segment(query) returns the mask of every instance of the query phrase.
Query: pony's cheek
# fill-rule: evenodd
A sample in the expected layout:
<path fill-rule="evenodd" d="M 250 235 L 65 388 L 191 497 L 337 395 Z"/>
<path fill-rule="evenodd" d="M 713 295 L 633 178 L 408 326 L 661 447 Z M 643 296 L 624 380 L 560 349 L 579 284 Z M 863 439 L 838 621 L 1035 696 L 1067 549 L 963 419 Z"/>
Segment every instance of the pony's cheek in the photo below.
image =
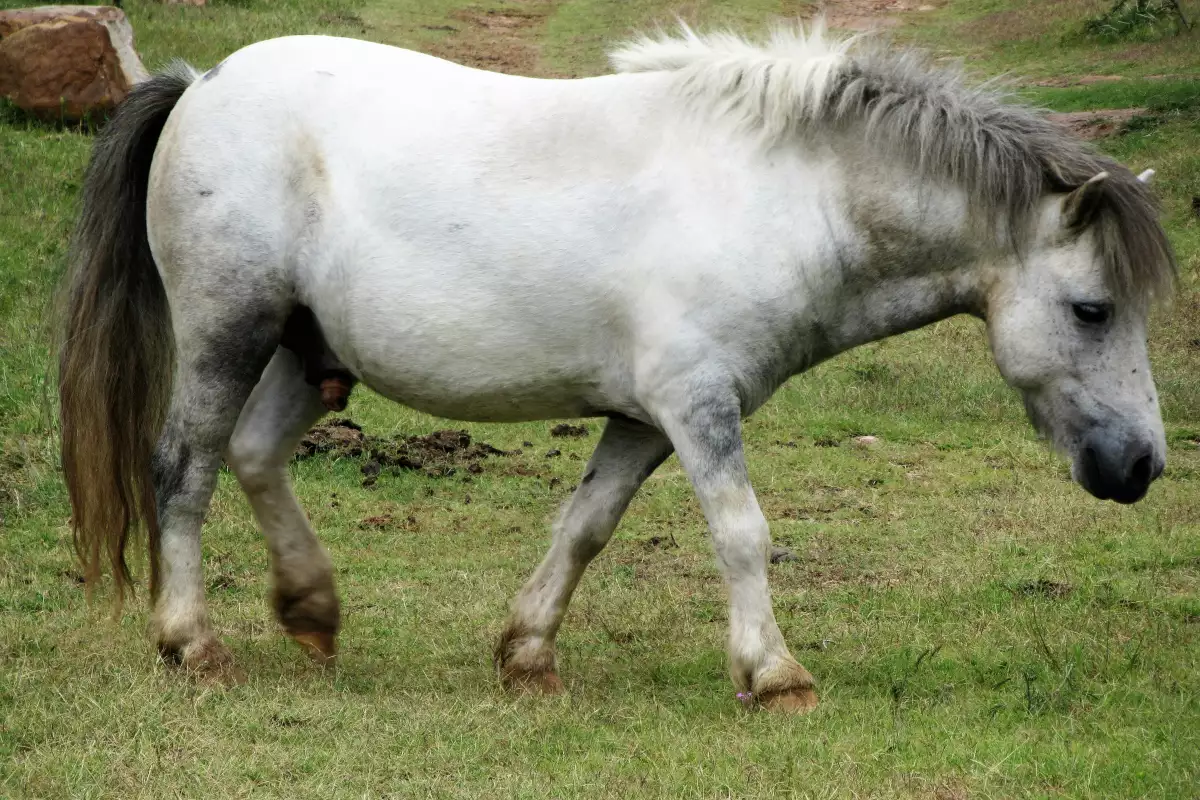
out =
<path fill-rule="evenodd" d="M 1042 386 L 1050 370 L 1050 364 L 1044 353 L 1029 344 L 1038 337 L 1036 328 L 1018 314 L 1009 312 L 988 318 L 988 334 L 994 360 L 1001 375 L 1009 385 L 1022 390 L 1036 390 Z"/>

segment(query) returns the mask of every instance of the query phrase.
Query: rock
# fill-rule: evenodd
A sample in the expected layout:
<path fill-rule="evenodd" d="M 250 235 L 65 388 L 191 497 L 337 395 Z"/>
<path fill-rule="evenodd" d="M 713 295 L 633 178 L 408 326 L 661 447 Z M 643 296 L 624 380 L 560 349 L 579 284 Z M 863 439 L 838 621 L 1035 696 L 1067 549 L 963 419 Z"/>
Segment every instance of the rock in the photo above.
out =
<path fill-rule="evenodd" d="M 780 546 L 773 546 L 770 555 L 770 563 L 775 564 L 786 562 L 797 561 L 800 559 L 794 553 L 787 548 Z"/>
<path fill-rule="evenodd" d="M 201 7 L 207 5 L 207 0 L 162 0 L 163 4 L 176 5 L 183 5 Z"/>
<path fill-rule="evenodd" d="M 869 447 L 879 442 L 878 437 L 870 435 L 866 435 L 862 436 L 853 437 L 852 441 L 856 446 L 865 447 Z"/>
<path fill-rule="evenodd" d="M 43 118 L 76 121 L 93 114 L 102 114 L 116 108 L 135 84 L 149 77 L 134 48 L 132 28 L 122 10 L 105 6 L 46 6 L 0 12 L 0 93 L 21 108 Z"/>

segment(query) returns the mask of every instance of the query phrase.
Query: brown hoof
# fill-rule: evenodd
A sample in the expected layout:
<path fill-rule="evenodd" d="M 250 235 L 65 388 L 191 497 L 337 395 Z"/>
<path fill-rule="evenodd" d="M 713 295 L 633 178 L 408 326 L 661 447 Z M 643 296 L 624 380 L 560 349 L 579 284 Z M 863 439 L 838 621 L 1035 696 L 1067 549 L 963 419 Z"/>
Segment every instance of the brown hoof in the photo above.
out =
<path fill-rule="evenodd" d="M 336 658 L 336 639 L 334 634 L 326 632 L 292 633 L 293 639 L 302 647 L 310 658 L 318 665 L 324 667 L 332 667 Z"/>
<path fill-rule="evenodd" d="M 809 713 L 818 706 L 818 697 L 814 689 L 809 687 L 802 687 L 766 694 L 759 699 L 759 704 L 766 710 L 773 713 L 794 714 L 799 715 Z"/>
<path fill-rule="evenodd" d="M 565 689 L 564 684 L 554 671 L 550 670 L 531 671 L 514 669 L 504 669 L 501 676 L 501 680 L 506 689 L 522 694 L 554 696 L 564 693 Z"/>
<path fill-rule="evenodd" d="M 246 675 L 235 663 L 231 652 L 225 645 L 215 639 L 187 645 L 180 650 L 160 645 L 160 650 L 165 660 L 178 665 L 188 677 L 201 685 L 219 687 L 229 687 L 246 683 Z"/>

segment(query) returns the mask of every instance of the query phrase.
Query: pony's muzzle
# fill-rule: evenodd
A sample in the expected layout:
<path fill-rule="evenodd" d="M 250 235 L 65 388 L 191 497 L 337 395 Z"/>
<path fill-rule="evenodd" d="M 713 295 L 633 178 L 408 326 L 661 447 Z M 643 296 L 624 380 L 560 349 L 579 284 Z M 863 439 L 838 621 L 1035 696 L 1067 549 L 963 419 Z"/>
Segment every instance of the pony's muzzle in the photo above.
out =
<path fill-rule="evenodd" d="M 1109 499 L 1126 504 L 1135 503 L 1144 497 L 1151 483 L 1161 475 L 1166 463 L 1152 443 L 1144 439 L 1115 439 L 1102 431 L 1095 431 L 1086 438 L 1077 458 L 1077 478 L 1084 488 L 1099 499 Z"/>

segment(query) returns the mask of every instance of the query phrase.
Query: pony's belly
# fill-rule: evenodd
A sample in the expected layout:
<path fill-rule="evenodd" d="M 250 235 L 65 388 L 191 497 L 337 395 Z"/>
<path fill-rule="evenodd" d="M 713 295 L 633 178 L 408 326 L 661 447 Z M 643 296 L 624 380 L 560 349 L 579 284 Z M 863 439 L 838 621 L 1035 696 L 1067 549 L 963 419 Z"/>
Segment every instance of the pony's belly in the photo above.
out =
<path fill-rule="evenodd" d="M 515 422 L 590 416 L 607 409 L 608 402 L 596 402 L 595 392 L 586 387 L 525 381 L 500 380 L 486 385 L 447 380 L 444 375 L 423 375 L 419 373 L 409 373 L 401 377 L 365 372 L 360 377 L 367 386 L 387 398 L 414 409 L 437 416 L 472 422 Z"/>
<path fill-rule="evenodd" d="M 396 305 L 392 308 L 403 307 L 411 326 L 378 324 L 352 330 L 349 336 L 334 336 L 334 348 L 343 361 L 369 388 L 396 402 L 433 415 L 468 421 L 512 422 L 585 416 L 608 410 L 621 411 L 630 405 L 617 362 L 601 357 L 593 342 L 580 342 L 570 329 L 559 330 L 557 336 L 521 324 L 516 319 L 493 315 L 486 326 L 474 326 L 461 317 L 449 324 L 431 309 Z M 368 312 L 358 317 L 360 323 L 371 317 Z"/>

